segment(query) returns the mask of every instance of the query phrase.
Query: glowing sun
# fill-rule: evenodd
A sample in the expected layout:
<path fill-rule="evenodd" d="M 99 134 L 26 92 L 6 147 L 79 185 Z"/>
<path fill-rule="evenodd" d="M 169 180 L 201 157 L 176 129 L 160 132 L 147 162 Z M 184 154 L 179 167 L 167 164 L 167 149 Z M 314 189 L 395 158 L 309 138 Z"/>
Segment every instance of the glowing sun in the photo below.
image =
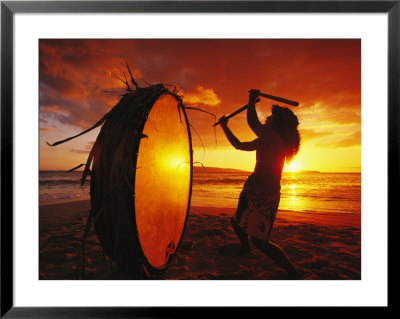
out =
<path fill-rule="evenodd" d="M 298 161 L 294 160 L 293 161 L 289 163 L 291 164 L 286 165 L 288 164 L 285 165 L 284 171 L 289 172 L 299 172 L 300 170 L 300 165 Z"/>

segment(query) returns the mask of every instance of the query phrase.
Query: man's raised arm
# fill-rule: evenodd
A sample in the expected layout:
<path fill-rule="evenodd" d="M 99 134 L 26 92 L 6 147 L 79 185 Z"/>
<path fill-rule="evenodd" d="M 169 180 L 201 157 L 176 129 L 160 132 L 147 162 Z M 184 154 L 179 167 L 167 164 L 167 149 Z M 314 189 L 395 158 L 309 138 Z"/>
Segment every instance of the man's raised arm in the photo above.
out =
<path fill-rule="evenodd" d="M 250 142 L 241 142 L 232 132 L 228 127 L 227 124 L 228 119 L 224 116 L 220 118 L 220 120 L 221 126 L 228 140 L 232 145 L 234 147 L 239 150 L 248 151 L 253 151 L 257 149 L 258 142 L 258 138 Z"/>
<path fill-rule="evenodd" d="M 260 137 L 262 133 L 262 128 L 263 126 L 261 122 L 259 121 L 257 113 L 255 108 L 255 104 L 259 101 L 258 97 L 260 92 L 257 90 L 250 90 L 249 93 L 249 101 L 247 111 L 247 122 L 249 126 L 258 137 Z"/>

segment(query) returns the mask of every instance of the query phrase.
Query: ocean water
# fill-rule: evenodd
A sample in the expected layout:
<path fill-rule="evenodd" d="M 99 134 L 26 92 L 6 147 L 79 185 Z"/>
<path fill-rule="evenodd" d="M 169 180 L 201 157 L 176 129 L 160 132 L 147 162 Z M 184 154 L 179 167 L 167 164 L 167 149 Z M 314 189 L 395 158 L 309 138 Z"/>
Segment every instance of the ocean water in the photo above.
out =
<path fill-rule="evenodd" d="M 307 212 L 307 211 L 337 213 L 361 213 L 361 173 L 324 173 L 308 172 L 306 173 L 284 173 L 281 182 L 281 199 L 279 209 L 283 210 Z M 196 170 L 193 177 L 193 181 L 191 205 L 196 206 L 219 207 L 236 207 L 238 198 L 244 183 L 250 173 L 225 171 L 216 173 L 207 173 Z M 39 196 L 40 204 L 45 204 L 78 200 L 89 199 L 90 177 L 81 188 L 80 184 L 81 172 L 39 171 Z"/>

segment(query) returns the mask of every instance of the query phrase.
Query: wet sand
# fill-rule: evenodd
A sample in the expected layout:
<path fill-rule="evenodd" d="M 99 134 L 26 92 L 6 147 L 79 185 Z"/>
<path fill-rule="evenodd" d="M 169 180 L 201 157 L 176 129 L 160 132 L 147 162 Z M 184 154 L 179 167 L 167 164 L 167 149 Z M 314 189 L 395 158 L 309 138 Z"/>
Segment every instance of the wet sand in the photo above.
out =
<path fill-rule="evenodd" d="M 166 269 L 161 272 L 156 279 L 170 279 L 189 280 L 193 279 L 238 280 L 288 280 L 287 272 L 257 249 L 239 256 L 240 244 L 229 222 L 235 208 L 191 207 L 186 228 L 178 251 Z M 272 232 L 272 241 L 282 247 L 298 268 L 305 272 L 303 280 L 361 280 L 361 216 L 353 214 L 331 214 L 311 212 L 303 213 L 297 212 L 279 211 Z M 44 205 L 40 205 L 39 230 L 39 279 L 50 280 L 81 279 L 81 274 L 78 263 L 81 259 L 82 239 L 90 207 L 90 201 L 76 201 L 72 202 Z M 85 279 L 103 280 L 118 279 L 118 271 L 114 263 L 105 256 L 92 226 L 86 241 L 85 250 Z"/>

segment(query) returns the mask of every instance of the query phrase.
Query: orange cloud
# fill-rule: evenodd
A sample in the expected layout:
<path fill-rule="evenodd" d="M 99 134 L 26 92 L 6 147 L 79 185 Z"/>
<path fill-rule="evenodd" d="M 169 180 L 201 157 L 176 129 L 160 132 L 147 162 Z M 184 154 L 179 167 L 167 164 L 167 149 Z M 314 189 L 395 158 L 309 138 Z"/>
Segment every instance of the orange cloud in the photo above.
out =
<path fill-rule="evenodd" d="M 207 89 L 202 86 L 196 86 L 196 88 L 192 91 L 187 92 L 189 93 L 184 93 L 183 98 L 183 102 L 189 104 L 200 104 L 204 105 L 215 106 L 221 103 L 221 101 L 216 94 L 213 89 Z"/>
<path fill-rule="evenodd" d="M 43 106 L 43 110 L 50 112 L 59 112 L 63 111 L 62 109 L 55 105 L 45 105 L 47 106 Z"/>
<path fill-rule="evenodd" d="M 89 152 L 91 151 L 87 150 L 71 149 L 70 152 L 80 154 L 89 154 Z"/>
<path fill-rule="evenodd" d="M 329 132 L 319 132 L 312 129 L 300 129 L 301 139 L 304 143 L 304 141 L 308 141 L 319 138 L 328 136 L 334 133 Z"/>
<path fill-rule="evenodd" d="M 94 141 L 90 141 L 92 142 L 88 142 L 84 145 L 82 145 L 82 149 L 70 149 L 70 152 L 80 154 L 90 154 L 88 153 L 92 150 L 94 143 Z"/>
<path fill-rule="evenodd" d="M 347 136 L 343 138 L 338 138 L 340 139 L 327 143 L 319 143 L 315 145 L 316 147 L 325 148 L 344 148 L 356 146 L 360 146 L 361 144 L 361 131 L 356 131 L 356 132 L 349 134 L 347 134 Z"/>

